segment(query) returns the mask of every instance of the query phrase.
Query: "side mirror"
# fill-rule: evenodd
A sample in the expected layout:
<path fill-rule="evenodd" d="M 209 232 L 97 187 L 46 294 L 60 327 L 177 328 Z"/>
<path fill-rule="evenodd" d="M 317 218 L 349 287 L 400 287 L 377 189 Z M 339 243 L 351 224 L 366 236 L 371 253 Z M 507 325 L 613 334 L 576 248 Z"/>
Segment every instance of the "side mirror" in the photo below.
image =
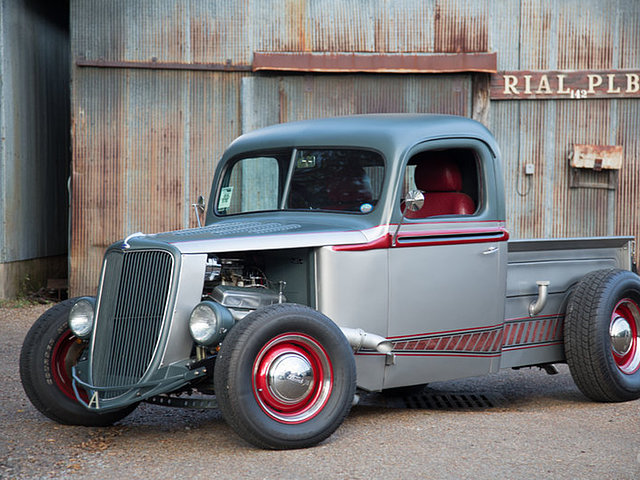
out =
<path fill-rule="evenodd" d="M 204 198 L 202 195 L 199 195 L 197 199 L 197 203 L 196 204 L 197 208 L 200 213 L 204 213 L 205 209 L 205 205 Z"/>
<path fill-rule="evenodd" d="M 402 217 L 396 228 L 395 232 L 392 238 L 392 245 L 395 246 L 396 244 L 397 237 L 400 227 L 404 221 L 407 211 L 411 211 L 415 212 L 419 210 L 423 207 L 425 199 L 424 193 L 419 190 L 410 190 L 406 195 L 404 199 L 404 207 L 402 211 Z"/>
<path fill-rule="evenodd" d="M 404 200 L 405 206 L 403 213 L 403 220 L 407 211 L 415 212 L 421 209 L 424 205 L 425 197 L 422 191 L 418 190 L 410 190 L 406 195 Z"/>
<path fill-rule="evenodd" d="M 197 221 L 198 227 L 202 226 L 201 220 L 201 216 L 205 211 L 205 203 L 203 195 L 199 195 L 196 203 L 192 204 L 194 208 L 195 213 Z"/>

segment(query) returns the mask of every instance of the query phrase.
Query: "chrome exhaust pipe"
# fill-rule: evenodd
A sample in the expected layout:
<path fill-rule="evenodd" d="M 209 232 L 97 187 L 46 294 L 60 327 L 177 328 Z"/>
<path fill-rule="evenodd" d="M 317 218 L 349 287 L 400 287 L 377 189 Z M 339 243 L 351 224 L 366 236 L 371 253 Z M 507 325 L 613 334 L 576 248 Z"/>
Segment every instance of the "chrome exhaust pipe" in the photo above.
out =
<path fill-rule="evenodd" d="M 529 315 L 532 317 L 536 315 L 542 311 L 547 301 L 548 295 L 548 287 L 550 283 L 549 281 L 537 281 L 536 283 L 538 287 L 538 298 L 534 301 L 530 303 L 529 308 Z"/>
<path fill-rule="evenodd" d="M 361 349 L 374 350 L 386 354 L 391 352 L 393 348 L 393 343 L 382 336 L 366 332 L 362 329 L 346 328 L 340 328 L 355 352 Z"/>

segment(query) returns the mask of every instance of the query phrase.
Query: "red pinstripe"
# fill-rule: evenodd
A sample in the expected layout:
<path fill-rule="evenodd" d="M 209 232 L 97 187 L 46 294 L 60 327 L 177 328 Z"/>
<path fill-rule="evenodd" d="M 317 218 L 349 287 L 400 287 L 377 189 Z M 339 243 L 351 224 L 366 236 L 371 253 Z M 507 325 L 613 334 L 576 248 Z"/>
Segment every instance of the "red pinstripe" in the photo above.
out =
<path fill-rule="evenodd" d="M 469 334 L 465 334 L 461 339 L 458 345 L 457 346 L 457 350 L 464 351 L 466 348 L 469 342 L 472 337 L 473 336 Z"/>
<path fill-rule="evenodd" d="M 556 319 L 556 327 L 553 331 L 553 338 L 556 339 L 562 338 L 564 337 L 562 329 L 562 323 L 560 323 L 560 321 Z"/>
<path fill-rule="evenodd" d="M 526 329 L 526 323 L 521 323 L 518 330 L 518 334 L 516 335 L 517 339 L 517 340 L 514 342 L 518 344 L 522 343 L 522 340 L 523 334 Z"/>
<path fill-rule="evenodd" d="M 496 351 L 499 350 L 500 346 L 502 345 L 503 337 L 503 333 L 501 332 L 497 332 L 495 341 L 491 348 L 492 351 Z"/>
<path fill-rule="evenodd" d="M 502 332 L 497 330 L 470 333 L 462 333 L 423 339 L 399 340 L 394 343 L 394 350 L 400 352 L 437 352 L 452 352 L 471 353 L 475 352 L 482 353 L 489 353 L 499 351 Z"/>
<path fill-rule="evenodd" d="M 535 342 L 539 334 L 541 323 L 540 321 L 536 321 L 535 324 L 532 337 L 532 342 Z"/>
<path fill-rule="evenodd" d="M 553 322 L 550 318 L 547 322 L 546 334 L 544 338 L 545 340 L 546 341 L 550 341 L 552 338 L 553 328 Z"/>
<path fill-rule="evenodd" d="M 509 344 L 511 344 L 515 343 L 515 337 L 517 330 L 517 324 L 510 326 L 510 333 Z"/>
<path fill-rule="evenodd" d="M 563 323 L 562 316 L 548 316 L 543 318 L 529 319 L 518 319 L 508 320 L 504 327 L 502 347 L 512 347 L 544 343 L 557 341 L 562 339 L 562 327 Z"/>

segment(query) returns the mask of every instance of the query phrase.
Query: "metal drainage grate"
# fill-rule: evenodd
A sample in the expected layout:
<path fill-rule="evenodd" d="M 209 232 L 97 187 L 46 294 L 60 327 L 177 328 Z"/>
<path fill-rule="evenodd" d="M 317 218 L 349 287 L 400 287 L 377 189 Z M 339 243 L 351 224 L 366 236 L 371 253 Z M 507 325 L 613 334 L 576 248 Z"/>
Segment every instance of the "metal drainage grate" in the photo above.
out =
<path fill-rule="evenodd" d="M 496 406 L 497 402 L 485 394 L 447 393 L 422 393 L 422 394 L 404 397 L 401 400 L 405 403 L 405 408 L 416 409 L 458 410 L 459 409 L 467 410 L 492 408 Z"/>
<path fill-rule="evenodd" d="M 488 393 L 435 392 L 426 391 L 421 393 L 410 395 L 394 397 L 390 397 L 380 394 L 363 394 L 358 404 L 364 406 L 393 408 L 416 409 L 443 410 L 480 410 L 498 407 L 502 403 L 502 399 L 499 395 Z"/>

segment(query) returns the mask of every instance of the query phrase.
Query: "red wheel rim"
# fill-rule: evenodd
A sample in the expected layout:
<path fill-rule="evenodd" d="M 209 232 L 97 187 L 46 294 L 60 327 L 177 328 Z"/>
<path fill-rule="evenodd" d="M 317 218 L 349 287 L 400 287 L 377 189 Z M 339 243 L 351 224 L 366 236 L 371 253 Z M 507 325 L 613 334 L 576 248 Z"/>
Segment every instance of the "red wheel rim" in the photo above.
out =
<path fill-rule="evenodd" d="M 72 400 L 77 401 L 72 385 L 71 370 L 72 366 L 76 364 L 84 346 L 74 334 L 70 330 L 66 330 L 58 339 L 54 346 L 51 357 L 51 367 L 53 380 L 62 393 Z M 83 400 L 87 401 L 86 391 L 80 390 Z"/>
<path fill-rule="evenodd" d="M 622 373 L 630 375 L 636 372 L 640 367 L 640 350 L 639 346 L 640 322 L 640 309 L 636 303 L 631 299 L 625 298 L 618 302 L 612 314 L 610 324 L 609 331 L 611 339 L 611 351 L 615 362 L 618 368 Z"/>
<path fill-rule="evenodd" d="M 326 352 L 316 340 L 304 334 L 298 333 L 287 333 L 274 338 L 261 349 L 253 363 L 252 384 L 254 396 L 263 411 L 270 417 L 282 423 L 293 424 L 305 422 L 316 416 L 322 409 L 328 400 L 333 386 L 333 375 L 331 362 Z"/>

